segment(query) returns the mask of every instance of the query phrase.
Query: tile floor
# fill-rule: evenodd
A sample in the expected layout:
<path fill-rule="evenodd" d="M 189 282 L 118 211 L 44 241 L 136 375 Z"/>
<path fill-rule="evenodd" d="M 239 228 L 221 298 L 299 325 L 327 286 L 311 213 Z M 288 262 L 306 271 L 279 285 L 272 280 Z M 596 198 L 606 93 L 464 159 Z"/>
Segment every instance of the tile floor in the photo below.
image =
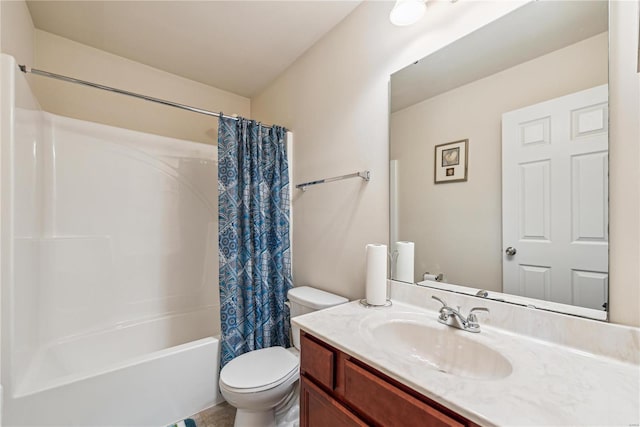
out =
<path fill-rule="evenodd" d="M 212 407 L 196 414 L 190 417 L 196 422 L 197 427 L 233 427 L 236 409 L 226 402 L 223 403 Z"/>

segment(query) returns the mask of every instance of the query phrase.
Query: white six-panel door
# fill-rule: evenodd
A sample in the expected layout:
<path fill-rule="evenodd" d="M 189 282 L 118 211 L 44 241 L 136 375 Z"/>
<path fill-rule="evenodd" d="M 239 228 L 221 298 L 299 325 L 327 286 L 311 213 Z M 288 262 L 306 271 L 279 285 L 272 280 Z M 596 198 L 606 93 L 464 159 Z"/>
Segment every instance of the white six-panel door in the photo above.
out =
<path fill-rule="evenodd" d="M 608 268 L 608 94 L 607 84 L 503 114 L 502 118 L 503 188 L 503 288 L 506 293 L 603 310 L 603 304 L 607 302 Z"/>

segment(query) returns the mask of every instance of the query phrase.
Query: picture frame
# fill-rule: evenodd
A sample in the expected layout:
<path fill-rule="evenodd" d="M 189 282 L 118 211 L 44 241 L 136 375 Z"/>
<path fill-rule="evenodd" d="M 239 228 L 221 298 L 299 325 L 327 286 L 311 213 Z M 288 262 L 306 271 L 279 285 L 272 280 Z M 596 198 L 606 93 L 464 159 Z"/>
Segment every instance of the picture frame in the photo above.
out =
<path fill-rule="evenodd" d="M 468 139 L 464 139 L 435 146 L 434 175 L 434 184 L 458 182 L 463 182 L 468 180 Z"/>

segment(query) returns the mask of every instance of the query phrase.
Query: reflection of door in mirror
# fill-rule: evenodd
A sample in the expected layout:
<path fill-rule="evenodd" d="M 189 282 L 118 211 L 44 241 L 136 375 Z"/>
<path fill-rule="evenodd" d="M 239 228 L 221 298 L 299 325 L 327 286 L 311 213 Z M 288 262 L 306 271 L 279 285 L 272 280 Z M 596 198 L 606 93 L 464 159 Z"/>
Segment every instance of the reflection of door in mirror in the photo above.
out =
<path fill-rule="evenodd" d="M 503 274 L 504 292 L 512 294 L 601 310 L 606 309 L 608 273 L 608 169 L 607 84 L 506 113 L 502 116 L 503 212 Z"/>

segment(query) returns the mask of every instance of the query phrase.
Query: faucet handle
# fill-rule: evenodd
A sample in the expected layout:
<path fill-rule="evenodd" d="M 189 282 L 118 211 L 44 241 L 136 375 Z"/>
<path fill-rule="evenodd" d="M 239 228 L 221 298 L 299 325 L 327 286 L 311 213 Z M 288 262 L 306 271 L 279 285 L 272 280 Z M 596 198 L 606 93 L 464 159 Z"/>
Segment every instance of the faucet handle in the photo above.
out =
<path fill-rule="evenodd" d="M 482 311 L 485 312 L 490 313 L 490 311 L 488 308 L 484 307 L 474 307 L 470 309 L 469 314 L 470 315 L 474 312 L 478 311 Z"/>
<path fill-rule="evenodd" d="M 483 307 L 473 307 L 472 310 L 471 308 L 467 317 L 467 329 L 475 332 L 479 332 L 480 328 L 477 317 L 475 313 L 476 312 L 481 311 L 489 313 L 491 311 L 487 308 Z"/>
<path fill-rule="evenodd" d="M 447 304 L 445 300 L 438 297 L 434 295 L 432 295 L 432 298 L 436 300 L 441 303 L 443 307 L 447 307 Z"/>

